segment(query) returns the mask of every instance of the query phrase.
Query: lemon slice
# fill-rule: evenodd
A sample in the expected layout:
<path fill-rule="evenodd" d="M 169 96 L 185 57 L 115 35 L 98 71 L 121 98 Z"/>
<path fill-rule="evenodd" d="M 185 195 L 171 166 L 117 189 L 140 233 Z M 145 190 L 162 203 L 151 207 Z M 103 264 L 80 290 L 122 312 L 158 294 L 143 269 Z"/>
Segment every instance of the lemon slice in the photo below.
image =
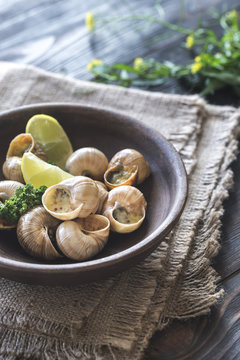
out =
<path fill-rule="evenodd" d="M 44 151 L 46 155 L 48 160 L 55 163 L 55 164 L 63 169 L 65 168 L 65 164 L 69 156 L 71 155 L 73 151 L 71 143 L 67 135 L 62 127 L 56 119 L 48 115 L 42 114 L 37 114 L 30 118 L 26 126 L 26 132 L 31 134 L 36 142 L 40 144 Z"/>
<path fill-rule="evenodd" d="M 64 171 L 57 166 L 52 165 L 42 160 L 30 152 L 26 152 L 22 158 L 21 165 L 21 169 L 24 179 L 26 183 L 31 183 L 34 187 L 38 187 L 42 185 L 49 187 L 58 183 L 66 179 L 73 177 L 72 175 Z"/>

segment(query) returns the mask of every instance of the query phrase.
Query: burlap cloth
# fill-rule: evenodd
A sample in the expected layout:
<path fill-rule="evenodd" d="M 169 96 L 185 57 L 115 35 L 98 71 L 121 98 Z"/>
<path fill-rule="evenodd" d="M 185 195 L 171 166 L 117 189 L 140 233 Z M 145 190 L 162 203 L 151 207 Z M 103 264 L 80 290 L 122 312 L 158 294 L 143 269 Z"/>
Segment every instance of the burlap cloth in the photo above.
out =
<path fill-rule="evenodd" d="M 95 105 L 127 114 L 158 130 L 171 141 L 180 153 L 187 169 L 189 184 L 189 194 L 187 203 L 180 221 L 173 231 L 147 259 L 134 268 L 104 281 L 70 288 L 52 288 L 26 285 L 0 278 L 0 359 L 7 359 L 141 359 L 149 339 L 156 329 L 162 329 L 174 318 L 184 319 L 207 313 L 224 291 L 216 287 L 217 275 L 210 265 L 211 258 L 217 254 L 220 224 L 220 218 L 223 212 L 222 203 L 232 182 L 232 173 L 228 168 L 236 154 L 237 146 L 236 137 L 239 113 L 235 108 L 210 106 L 197 96 L 181 96 L 124 89 L 119 87 L 99 85 L 92 83 L 79 81 L 48 73 L 32 67 L 1 63 L 0 70 L 0 110 L 10 109 L 20 105 L 43 102 L 75 102 L 86 105 Z"/>

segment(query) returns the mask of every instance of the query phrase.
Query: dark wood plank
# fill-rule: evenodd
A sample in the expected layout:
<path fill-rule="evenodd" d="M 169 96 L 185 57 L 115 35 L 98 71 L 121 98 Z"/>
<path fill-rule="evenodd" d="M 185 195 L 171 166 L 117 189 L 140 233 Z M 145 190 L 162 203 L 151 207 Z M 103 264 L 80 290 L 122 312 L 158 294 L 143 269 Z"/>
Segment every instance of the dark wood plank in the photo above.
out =
<path fill-rule="evenodd" d="M 191 54 L 180 45 L 184 40 L 184 35 L 177 33 L 173 33 L 164 40 L 157 42 L 150 42 L 155 35 L 163 36 L 170 33 L 162 26 L 153 25 L 147 29 L 142 25 L 135 21 L 114 23 L 90 35 L 85 26 L 85 13 L 91 10 L 95 16 L 110 18 L 121 16 L 156 14 L 154 8 L 155 0 L 106 1 L 88 0 L 87 2 L 75 0 L 35 0 L 31 1 L 19 0 L 8 0 L 8 2 L 0 1 L 0 60 L 11 61 L 36 65 L 46 70 L 65 74 L 80 79 L 91 79 L 91 75 L 86 72 L 86 66 L 93 58 L 98 58 L 109 64 L 120 62 L 131 63 L 135 57 L 145 57 L 182 63 L 191 61 Z M 240 185 L 240 155 L 233 166 L 235 177 L 235 188 L 231 191 L 230 198 L 224 203 L 225 211 L 223 218 L 223 235 L 221 239 L 222 247 L 219 254 L 214 260 L 214 265 L 224 281 L 227 294 L 223 302 L 207 316 L 182 322 L 175 320 L 165 331 L 156 333 L 151 342 L 144 360 L 169 360 L 173 359 L 198 360 L 225 360 L 240 359 L 240 324 L 239 320 L 240 290 L 240 259 L 238 255 L 240 251 Z M 165 11 L 165 20 L 177 24 L 182 17 L 181 25 L 189 27 L 194 26 L 199 16 L 205 21 L 210 19 L 209 11 L 211 7 L 221 12 L 234 8 L 240 9 L 239 0 L 211 0 L 194 1 L 190 0 L 162 0 L 161 4 Z M 240 106 L 240 100 L 229 91 L 224 90 L 208 97 L 208 101 L 215 104 Z M 181 93 L 190 94 L 193 90 L 187 85 L 170 79 L 166 84 L 149 90 L 173 93 Z"/>
<path fill-rule="evenodd" d="M 227 280 L 224 284 L 226 295 L 225 300 L 212 310 L 211 315 L 185 321 L 181 321 L 175 320 L 165 331 L 155 333 L 149 348 L 145 355 L 144 360 L 223 360 L 240 359 L 240 281 L 240 274 L 237 275 Z"/>
<path fill-rule="evenodd" d="M 85 26 L 85 15 L 90 9 L 96 17 L 105 18 L 128 17 L 132 15 L 158 15 L 154 8 L 155 0 L 135 0 L 130 2 L 113 0 L 107 2 L 92 0 L 81 2 L 77 0 L 65 1 L 61 0 L 47 1 L 37 1 L 11 0 L 7 4 L 0 2 L 0 51 L 0 59 L 2 60 L 33 64 L 49 71 L 60 72 L 82 79 L 90 79 L 91 75 L 86 73 L 86 65 L 94 58 L 100 58 L 105 62 L 110 64 L 121 61 L 129 63 L 136 57 L 142 56 L 153 57 L 160 60 L 166 59 L 183 62 L 188 59 L 187 51 L 180 48 L 184 37 L 181 33 L 172 33 L 171 37 L 159 42 L 151 43 L 153 36 L 169 33 L 163 26 L 154 25 L 147 29 L 142 25 L 133 21 L 113 22 L 107 27 L 98 30 L 93 34 L 89 34 Z M 163 0 L 161 4 L 165 12 L 165 20 L 174 23 L 178 23 L 181 16 L 184 2 L 184 20 L 181 24 L 188 27 L 194 27 L 200 15 L 209 20 L 209 0 L 199 2 L 188 0 Z M 210 5 L 219 11 L 223 10 L 223 0 L 213 0 Z M 176 85 L 171 83 L 158 88 L 164 91 L 174 92 Z M 239 6 L 238 0 L 231 0 L 224 8 Z"/>

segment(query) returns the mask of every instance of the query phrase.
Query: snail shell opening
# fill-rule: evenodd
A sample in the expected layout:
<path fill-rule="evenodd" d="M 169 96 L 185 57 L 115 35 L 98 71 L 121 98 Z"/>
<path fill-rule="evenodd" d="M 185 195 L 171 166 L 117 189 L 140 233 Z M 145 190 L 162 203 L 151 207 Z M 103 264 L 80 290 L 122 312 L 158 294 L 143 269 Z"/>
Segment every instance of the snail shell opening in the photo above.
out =
<path fill-rule="evenodd" d="M 134 165 L 138 167 L 138 172 L 136 182 L 138 184 L 142 183 L 150 174 L 151 172 L 150 166 L 142 154 L 138 151 L 134 149 L 123 149 L 115 154 L 112 158 L 109 163 L 108 168 L 110 168 L 119 163 L 121 163 L 125 166 L 132 168 Z"/>
<path fill-rule="evenodd" d="M 58 184 L 50 187 L 46 190 L 42 198 L 43 205 L 48 212 L 53 216 L 59 219 L 64 220 L 70 220 L 74 219 L 78 217 L 86 217 L 92 213 L 96 211 L 99 203 L 99 191 L 97 186 L 94 181 L 89 178 L 82 176 L 78 176 L 70 179 L 65 180 Z"/>
<path fill-rule="evenodd" d="M 106 186 L 110 189 L 112 189 L 119 186 L 128 185 L 133 185 L 135 184 L 137 180 L 138 168 L 136 165 L 131 166 L 133 167 L 125 166 L 121 163 L 119 161 L 116 165 L 110 168 L 106 171 L 104 175 L 104 179 Z"/>
<path fill-rule="evenodd" d="M 121 186 L 111 190 L 108 195 L 108 197 L 103 207 L 103 215 L 109 218 L 111 226 L 111 230 L 120 233 L 128 233 L 133 231 L 140 227 L 145 217 L 146 208 L 147 204 L 143 194 L 142 195 L 141 191 L 134 187 L 125 185 L 127 186 Z"/>
<path fill-rule="evenodd" d="M 21 168 L 21 158 L 25 152 L 31 152 L 40 158 L 45 161 L 46 160 L 46 156 L 40 145 L 36 143 L 33 137 L 30 133 L 22 133 L 18 135 L 10 142 L 6 157 L 6 160 L 3 165 L 3 173 L 5 178 L 8 179 L 21 182 L 21 183 L 25 183 L 22 173 Z"/>

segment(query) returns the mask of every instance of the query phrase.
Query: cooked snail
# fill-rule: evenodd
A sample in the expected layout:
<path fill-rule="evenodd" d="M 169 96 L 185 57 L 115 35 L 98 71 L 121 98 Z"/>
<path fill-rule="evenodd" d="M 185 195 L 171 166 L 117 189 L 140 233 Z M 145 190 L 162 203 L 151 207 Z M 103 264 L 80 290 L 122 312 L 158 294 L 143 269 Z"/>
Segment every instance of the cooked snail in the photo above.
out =
<path fill-rule="evenodd" d="M 65 180 L 58 184 L 50 187 L 46 190 L 42 198 L 42 203 L 46 210 L 53 216 L 59 219 L 64 220 L 71 220 L 78 217 L 86 217 L 96 210 L 98 206 L 99 202 L 99 191 L 95 181 L 87 177 L 83 176 L 77 176 L 70 179 Z"/>
<path fill-rule="evenodd" d="M 3 173 L 6 179 L 9 179 L 21 182 L 21 183 L 25 183 L 22 175 L 21 168 L 21 158 L 25 152 L 33 152 L 37 156 L 46 161 L 46 156 L 41 148 L 34 140 L 31 134 L 23 133 L 16 136 L 10 143 L 6 157 L 6 160 L 3 165 Z"/>
<path fill-rule="evenodd" d="M 135 185 L 137 181 L 138 168 L 135 165 L 131 167 L 125 166 L 121 163 L 119 162 L 114 166 L 108 169 L 107 170 L 104 175 L 104 179 L 106 186 L 110 189 L 112 189 L 121 185 Z"/>
<path fill-rule="evenodd" d="M 74 260 L 81 261 L 86 260 L 92 257 L 102 250 L 107 242 L 109 234 L 110 227 L 110 223 L 108 219 L 102 215 L 98 215 L 94 214 L 82 219 L 79 218 L 71 221 L 65 221 L 59 225 L 57 229 L 56 236 L 57 243 L 59 248 L 64 255 Z"/>
<path fill-rule="evenodd" d="M 62 257 L 53 244 L 55 239 L 56 229 L 60 222 L 59 220 L 53 217 L 41 206 L 37 206 L 21 216 L 18 222 L 17 229 L 17 234 L 18 240 L 22 248 L 29 254 L 36 257 L 51 260 Z"/>
<path fill-rule="evenodd" d="M 4 162 L 2 170 L 3 170 L 4 177 L 7 179 L 11 179 L 15 181 L 21 182 L 22 184 L 25 183 L 22 173 L 21 168 L 21 158 L 19 157 L 14 156 L 12 157 L 6 158 L 5 162 Z"/>
<path fill-rule="evenodd" d="M 95 181 L 96 184 L 98 188 L 99 192 L 99 202 L 97 208 L 95 212 L 99 214 L 103 213 L 102 212 L 102 208 L 105 201 L 108 195 L 108 191 L 106 186 L 105 185 L 105 184 L 100 181 Z"/>
<path fill-rule="evenodd" d="M 109 163 L 108 168 L 104 175 L 104 180 L 107 186 L 111 189 L 121 185 L 133 185 L 142 183 L 150 174 L 151 172 L 150 166 L 141 153 L 136 150 L 132 149 L 124 149 L 115 154 Z"/>
<path fill-rule="evenodd" d="M 15 191 L 20 187 L 21 187 L 25 186 L 21 183 L 16 181 L 8 180 L 3 180 L 5 181 L 0 181 L 0 201 L 3 203 L 11 197 L 15 195 Z M 16 224 L 8 224 L 6 220 L 0 218 L 0 229 L 8 229 L 16 227 Z"/>
<path fill-rule="evenodd" d="M 136 188 L 129 185 L 137 185 L 143 182 L 150 174 L 151 170 L 149 164 L 141 153 L 133 149 L 124 149 L 115 154 L 109 163 L 104 153 L 93 147 L 84 147 L 71 154 L 66 163 L 66 169 L 73 177 L 55 185 L 49 187 L 42 196 L 42 206 L 37 206 L 20 217 L 17 226 L 17 237 L 22 248 L 29 254 L 36 257 L 49 260 L 57 259 L 64 255 L 73 260 L 80 261 L 88 260 L 102 250 L 108 240 L 110 230 L 121 233 L 129 233 L 137 229 L 144 221 L 147 204 L 143 194 Z M 16 189 L 23 185 L 24 181 L 21 170 L 21 160 L 24 152 L 32 152 L 43 160 L 47 160 L 43 150 L 34 140 L 31 134 L 26 133 L 16 136 L 11 142 L 2 168 L 5 178 L 19 181 L 6 181 L 0 182 L 0 201 L 4 201 L 14 195 Z M 0 229 L 16 227 L 7 223 L 5 219 L 0 219 Z M 24 209 L 21 199 L 20 206 Z"/>
<path fill-rule="evenodd" d="M 120 186 L 113 189 L 108 193 L 108 197 L 104 204 L 103 209 L 103 215 L 109 218 L 111 225 L 111 230 L 121 233 L 128 233 L 133 231 L 137 229 L 142 223 L 145 217 L 145 211 L 147 203 L 141 191 L 134 187 L 125 185 L 124 186 Z"/>
<path fill-rule="evenodd" d="M 66 170 L 72 174 L 76 176 L 80 175 L 84 176 L 88 176 L 96 180 L 102 180 L 105 172 L 108 166 L 108 160 L 104 153 L 97 149 L 93 147 L 85 147 L 75 151 L 68 159 L 66 163 Z"/>

